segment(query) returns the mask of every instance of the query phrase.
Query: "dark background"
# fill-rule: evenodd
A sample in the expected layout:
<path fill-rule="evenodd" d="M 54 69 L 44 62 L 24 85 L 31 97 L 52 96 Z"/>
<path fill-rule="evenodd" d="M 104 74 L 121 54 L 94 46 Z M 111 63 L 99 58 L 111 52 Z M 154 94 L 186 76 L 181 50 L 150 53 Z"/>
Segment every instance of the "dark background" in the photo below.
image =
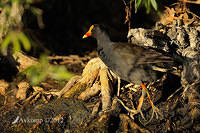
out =
<path fill-rule="evenodd" d="M 35 43 L 39 46 L 34 53 L 42 52 L 44 48 L 49 50 L 51 54 L 56 55 L 65 55 L 74 54 L 83 55 L 95 50 L 96 46 L 96 41 L 92 38 L 82 39 L 82 37 L 87 31 L 92 24 L 104 24 L 107 28 L 112 41 L 127 41 L 128 25 L 124 23 L 126 16 L 125 10 L 125 6 L 122 0 L 86 0 L 88 1 L 80 0 L 43 0 L 43 2 L 39 2 L 32 5 L 43 10 L 43 21 L 45 26 L 42 30 L 38 26 L 36 17 L 29 11 L 25 11 L 25 14 L 23 18 L 25 31 L 28 31 L 32 39 L 37 42 Z M 159 18 L 158 14 L 152 9 L 152 11 L 150 14 L 146 14 L 145 8 L 140 8 L 136 14 L 134 14 L 134 7 L 133 5 L 131 24 L 132 28 L 142 27 L 143 28 L 152 28 L 155 24 L 155 23 Z M 176 2 L 175 0 L 157 0 L 161 14 L 164 7 Z M 129 5 L 129 1 L 129 0 L 125 2 Z M 39 41 L 41 43 L 37 43 Z"/>

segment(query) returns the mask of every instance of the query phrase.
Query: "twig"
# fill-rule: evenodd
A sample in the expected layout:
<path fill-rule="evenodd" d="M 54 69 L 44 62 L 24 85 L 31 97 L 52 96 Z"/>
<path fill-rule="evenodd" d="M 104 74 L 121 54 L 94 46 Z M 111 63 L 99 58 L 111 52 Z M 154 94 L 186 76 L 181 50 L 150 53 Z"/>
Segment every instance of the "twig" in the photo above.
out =
<path fill-rule="evenodd" d="M 131 16 L 132 4 L 132 0 L 130 0 L 129 5 L 129 7 L 126 3 L 125 0 L 122 0 L 125 6 L 126 18 L 125 23 L 124 21 L 125 24 L 128 23 L 128 28 L 130 31 L 131 27 L 131 22 L 130 19 L 131 21 Z"/>

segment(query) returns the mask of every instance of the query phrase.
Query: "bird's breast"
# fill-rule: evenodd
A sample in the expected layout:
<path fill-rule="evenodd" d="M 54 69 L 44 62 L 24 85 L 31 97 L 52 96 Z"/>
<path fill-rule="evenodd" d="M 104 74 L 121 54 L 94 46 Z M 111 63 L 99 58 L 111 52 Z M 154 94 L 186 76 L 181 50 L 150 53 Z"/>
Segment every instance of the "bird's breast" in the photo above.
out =
<path fill-rule="evenodd" d="M 125 75 L 127 75 L 129 70 L 132 68 L 130 68 L 131 66 L 126 63 L 124 59 L 123 59 L 116 53 L 111 50 L 107 51 L 105 49 L 101 48 L 100 48 L 96 51 L 98 51 L 98 55 L 100 58 L 108 68 L 118 76 L 123 79 L 126 80 L 127 80 Z"/>
<path fill-rule="evenodd" d="M 156 79 L 156 74 L 151 68 L 151 66 L 147 65 L 136 65 L 134 64 L 134 60 L 129 61 L 129 60 L 124 59 L 119 53 L 114 52 L 110 50 L 111 51 L 106 51 L 105 49 L 101 48 L 99 48 L 98 51 L 98 55 L 107 67 L 119 77 L 124 80 L 130 82 L 138 84 L 142 83 L 140 82 L 143 81 L 152 81 Z"/>

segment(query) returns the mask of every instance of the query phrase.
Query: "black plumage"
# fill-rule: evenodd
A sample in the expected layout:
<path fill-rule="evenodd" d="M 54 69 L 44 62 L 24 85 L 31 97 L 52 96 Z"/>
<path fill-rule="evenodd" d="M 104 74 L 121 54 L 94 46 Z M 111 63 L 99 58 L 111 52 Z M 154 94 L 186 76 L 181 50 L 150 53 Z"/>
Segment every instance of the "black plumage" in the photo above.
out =
<path fill-rule="evenodd" d="M 154 69 L 156 68 L 166 68 L 170 70 L 174 66 L 177 64 L 174 58 L 167 55 L 167 53 L 163 51 L 154 49 L 152 48 L 139 46 L 135 44 L 116 42 L 112 42 L 107 34 L 99 25 L 95 24 L 91 31 L 91 36 L 92 36 L 97 39 L 98 48 L 97 46 L 98 55 L 101 59 L 108 67 L 111 70 L 122 79 L 136 84 L 140 84 L 143 82 L 150 82 L 154 81 L 159 78 L 160 78 L 161 73 Z"/>
<path fill-rule="evenodd" d="M 142 89 L 142 94 L 139 100 L 139 103 L 137 109 L 127 109 L 127 107 L 125 107 L 123 102 L 119 99 L 119 102 L 133 115 L 140 113 L 143 118 L 144 119 L 145 119 L 141 110 L 143 104 L 144 98 L 147 95 L 151 104 L 153 110 L 152 115 L 149 121 L 146 122 L 146 124 L 150 122 L 153 118 L 153 117 L 155 113 L 158 119 L 158 115 L 162 115 L 157 107 L 156 108 L 150 98 L 150 94 L 149 94 L 147 89 L 143 82 L 151 82 L 157 80 L 155 79 L 159 79 L 163 72 L 167 72 L 167 70 L 172 70 L 175 65 L 180 63 L 180 59 L 179 56 L 175 55 L 175 57 L 173 54 L 170 56 L 165 52 L 164 51 L 148 47 L 145 47 L 139 46 L 135 44 L 116 42 L 112 42 L 107 34 L 100 25 L 95 24 L 91 26 L 89 30 L 83 37 L 84 38 L 91 36 L 93 36 L 97 41 L 97 47 L 98 55 L 105 64 L 111 70 L 118 76 L 122 79 L 129 82 L 141 85 Z M 161 72 L 157 70 L 162 70 L 162 72 Z"/>

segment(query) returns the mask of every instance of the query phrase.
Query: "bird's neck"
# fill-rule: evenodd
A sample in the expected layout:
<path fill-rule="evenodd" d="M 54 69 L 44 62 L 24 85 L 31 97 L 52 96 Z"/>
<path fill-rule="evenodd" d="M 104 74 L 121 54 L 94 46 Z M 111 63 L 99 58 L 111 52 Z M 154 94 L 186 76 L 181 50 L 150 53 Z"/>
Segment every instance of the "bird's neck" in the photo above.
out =
<path fill-rule="evenodd" d="M 97 36 L 96 36 L 98 47 L 104 47 L 106 46 L 104 45 L 109 45 L 111 41 L 109 37 L 106 33 L 102 32 L 104 33 L 102 33 Z M 109 46 L 107 46 L 107 47 L 108 47 Z"/>

